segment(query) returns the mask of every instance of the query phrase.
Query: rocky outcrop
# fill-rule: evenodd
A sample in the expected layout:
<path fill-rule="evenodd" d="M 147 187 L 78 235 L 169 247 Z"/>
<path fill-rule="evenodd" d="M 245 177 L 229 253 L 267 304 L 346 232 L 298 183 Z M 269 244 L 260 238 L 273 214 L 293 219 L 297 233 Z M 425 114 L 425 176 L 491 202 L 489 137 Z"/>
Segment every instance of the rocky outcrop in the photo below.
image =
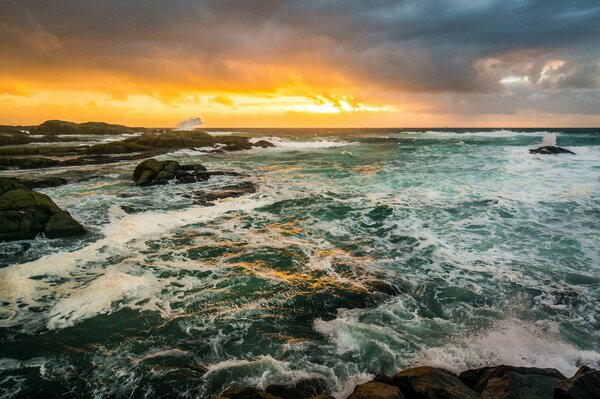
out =
<path fill-rule="evenodd" d="M 391 377 L 380 374 L 375 377 L 373 381 L 358 385 L 347 399 L 503 399 L 600 399 L 600 371 L 583 366 L 573 377 L 567 378 L 557 370 L 528 367 L 518 367 L 501 365 L 465 371 L 458 376 L 443 369 L 431 367 L 417 367 L 404 370 Z M 264 391 L 254 387 L 246 388 L 229 388 L 219 396 L 211 396 L 215 399 L 227 398 L 268 399 L 321 399 L 331 397 L 324 381 L 317 377 L 300 381 L 293 385 L 271 385 Z M 318 395 L 312 395 L 318 391 L 305 389 L 316 386 L 324 390 Z"/>
<path fill-rule="evenodd" d="M 430 367 L 418 367 L 416 368 L 408 369 L 394 375 L 392 379 L 393 384 L 399 388 L 406 397 L 418 399 L 477 399 L 481 396 L 468 387 L 454 374 L 442 369 Z"/>
<path fill-rule="evenodd" d="M 69 213 L 61 209 L 46 195 L 28 189 L 21 183 L 12 179 L 4 179 L 0 180 L 0 241 L 27 239 L 33 238 L 42 233 L 49 238 L 55 238 L 85 234 L 83 226 L 73 219 Z"/>
<path fill-rule="evenodd" d="M 48 120 L 37 126 L 28 127 L 27 129 L 31 134 L 40 135 L 111 135 L 130 134 L 143 131 L 147 131 L 149 129 L 136 127 L 134 128 L 121 125 L 112 124 L 101 122 L 93 122 L 79 123 L 57 120 Z"/>
<path fill-rule="evenodd" d="M 528 150 L 532 154 L 552 155 L 565 154 L 575 154 L 575 153 L 567 149 L 555 146 L 543 146 L 533 149 Z"/>
<path fill-rule="evenodd" d="M 459 375 L 459 379 L 467 386 L 479 393 L 483 392 L 490 380 L 497 379 L 501 379 L 510 373 L 526 376 L 531 375 L 546 377 L 559 381 L 565 379 L 566 377 L 556 369 L 528 367 L 519 367 L 503 365 L 499 365 L 500 366 L 487 367 L 469 370 L 463 372 Z"/>
<path fill-rule="evenodd" d="M 583 365 L 574 376 L 559 383 L 555 388 L 554 395 L 554 399 L 596 399 L 600 398 L 600 371 Z"/>

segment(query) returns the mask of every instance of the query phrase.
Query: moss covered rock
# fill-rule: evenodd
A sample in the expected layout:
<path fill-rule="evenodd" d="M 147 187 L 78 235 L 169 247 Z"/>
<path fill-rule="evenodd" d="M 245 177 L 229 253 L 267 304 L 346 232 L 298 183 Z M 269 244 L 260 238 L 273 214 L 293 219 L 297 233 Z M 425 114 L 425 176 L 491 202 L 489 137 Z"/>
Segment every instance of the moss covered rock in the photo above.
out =
<path fill-rule="evenodd" d="M 3 192 L 0 196 L 0 240 L 14 240 L 34 238 L 42 232 L 49 238 L 54 238 L 77 235 L 85 233 L 83 226 L 73 219 L 69 213 L 60 209 L 48 196 L 25 188 L 17 188 Z M 3 188 L 10 188 L 4 180 Z"/>

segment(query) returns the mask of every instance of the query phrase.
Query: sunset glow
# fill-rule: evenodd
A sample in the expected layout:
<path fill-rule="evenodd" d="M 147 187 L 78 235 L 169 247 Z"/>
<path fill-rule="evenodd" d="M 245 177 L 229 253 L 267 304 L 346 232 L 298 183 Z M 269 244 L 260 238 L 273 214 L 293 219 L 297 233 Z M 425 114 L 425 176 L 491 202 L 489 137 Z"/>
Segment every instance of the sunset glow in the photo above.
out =
<path fill-rule="evenodd" d="M 78 2 L 5 1 L 0 2 L 0 124 L 31 124 L 54 118 L 77 121 L 100 120 L 147 126 L 170 126 L 191 115 L 202 115 L 207 126 L 497 126 L 592 125 L 600 123 L 600 54 L 597 46 L 598 28 L 592 23 L 598 16 L 598 8 L 552 6 L 538 9 L 527 1 L 510 8 L 501 8 L 501 1 L 460 3 L 440 14 L 434 2 L 423 2 L 416 6 L 400 3 L 361 4 L 338 10 L 324 2 L 262 2 L 258 7 L 242 4 L 179 2 L 172 4 L 157 2 L 142 8 L 117 2 L 110 7 L 86 6 Z M 451 33 L 456 22 L 470 20 L 461 34 Z M 486 22 L 492 14 L 498 23 L 488 26 Z M 503 23 L 527 18 L 527 24 Z M 435 30 L 427 31 L 430 21 L 435 21 Z"/>

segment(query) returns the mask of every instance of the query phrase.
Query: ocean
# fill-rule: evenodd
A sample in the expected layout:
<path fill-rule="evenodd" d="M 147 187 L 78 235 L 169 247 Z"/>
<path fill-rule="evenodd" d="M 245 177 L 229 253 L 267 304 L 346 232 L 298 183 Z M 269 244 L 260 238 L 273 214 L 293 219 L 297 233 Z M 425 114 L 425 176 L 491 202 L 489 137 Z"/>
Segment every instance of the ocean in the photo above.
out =
<path fill-rule="evenodd" d="M 292 382 L 307 377 L 323 377 L 338 398 L 349 394 L 357 383 L 413 365 L 433 365 L 453 371 L 499 363 L 555 368 L 570 376 L 582 364 L 600 367 L 600 129 L 211 129 L 212 135 L 242 135 L 270 141 L 277 147 L 214 154 L 200 149 L 178 150 L 158 157 L 243 173 L 259 187 L 255 194 L 216 201 L 213 206 L 199 206 L 185 194 L 202 187 L 227 184 L 234 177 L 221 175 L 201 183 L 133 188 L 131 174 L 138 161 L 68 168 L 93 177 L 55 188 L 40 189 L 91 231 L 85 238 L 44 239 L 0 243 L 0 397 L 24 399 L 44 390 L 46 397 L 73 395 L 83 397 L 207 397 L 228 387 Z M 528 149 L 551 143 L 573 150 L 577 155 L 532 155 Z M 19 177 L 33 172 L 22 170 L 2 174 Z M 34 171 L 39 176 L 58 171 L 52 168 Z"/>

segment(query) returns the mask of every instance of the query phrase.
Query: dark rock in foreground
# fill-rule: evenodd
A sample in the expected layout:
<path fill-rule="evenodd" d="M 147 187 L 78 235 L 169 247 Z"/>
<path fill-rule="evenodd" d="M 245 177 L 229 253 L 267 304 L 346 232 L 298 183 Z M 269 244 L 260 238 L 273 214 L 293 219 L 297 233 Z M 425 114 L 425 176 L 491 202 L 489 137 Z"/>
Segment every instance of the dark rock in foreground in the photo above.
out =
<path fill-rule="evenodd" d="M 431 367 L 419 367 L 408 369 L 394 375 L 392 381 L 402 392 L 406 396 L 410 398 L 421 399 L 475 399 L 480 398 L 479 394 L 473 391 L 468 387 L 455 375 L 445 370 Z"/>
<path fill-rule="evenodd" d="M 532 149 L 529 150 L 529 153 L 534 154 L 552 155 L 565 154 L 574 154 L 575 156 L 575 153 L 567 149 L 555 146 L 543 146 L 538 148 Z"/>
<path fill-rule="evenodd" d="M 69 213 L 61 209 L 47 196 L 28 189 L 16 179 L 0 178 L 0 241 L 5 240 L 31 239 L 42 233 L 49 238 L 55 238 L 85 234 L 83 226 L 73 219 Z"/>
<path fill-rule="evenodd" d="M 600 399 L 600 371 L 584 366 L 572 377 L 568 379 L 557 370 L 528 367 L 518 367 L 502 365 L 465 371 L 458 377 L 449 371 L 432 367 L 419 367 L 407 369 L 391 377 L 377 375 L 373 381 L 358 385 L 348 399 L 496 399 Z M 228 388 L 219 396 L 211 396 L 215 399 L 325 399 L 330 397 L 324 380 L 313 378 L 300 381 L 292 386 L 271 385 L 264 391 L 254 387 L 238 388 Z M 312 390 L 315 386 L 324 390 L 319 395 L 312 395 L 317 392 Z"/>
<path fill-rule="evenodd" d="M 463 372 L 459 375 L 459 379 L 466 385 L 477 392 L 482 393 L 490 380 L 503 378 L 508 373 L 513 373 L 521 375 L 534 375 L 543 376 L 555 379 L 556 381 L 564 380 L 566 377 L 556 369 L 546 369 L 531 367 L 518 367 L 503 365 L 500 366 L 486 367 L 478 369 L 468 370 Z"/>
<path fill-rule="evenodd" d="M 600 371 L 592 369 L 586 366 L 582 366 L 574 376 L 559 383 L 555 388 L 554 399 L 596 399 L 600 398 Z"/>

